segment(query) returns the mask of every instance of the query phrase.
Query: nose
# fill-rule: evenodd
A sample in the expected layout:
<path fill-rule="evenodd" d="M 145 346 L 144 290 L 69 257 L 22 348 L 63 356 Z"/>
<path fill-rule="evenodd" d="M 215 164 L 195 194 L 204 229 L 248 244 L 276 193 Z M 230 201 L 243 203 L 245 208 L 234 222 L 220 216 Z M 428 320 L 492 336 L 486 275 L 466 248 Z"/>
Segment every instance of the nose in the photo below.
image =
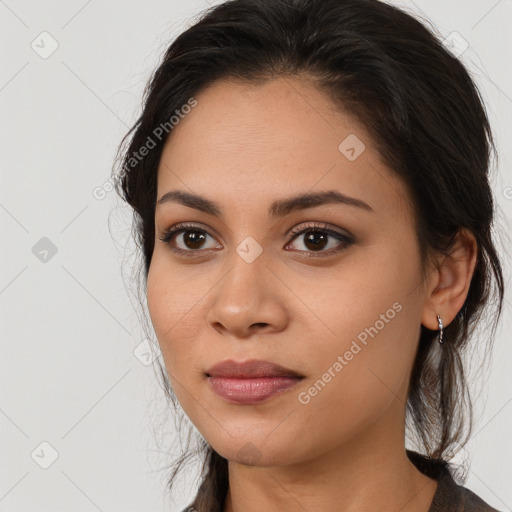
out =
<path fill-rule="evenodd" d="M 246 261 L 235 252 L 231 266 L 212 291 L 213 295 L 207 315 L 207 321 L 216 331 L 223 335 L 230 335 L 240 338 L 247 338 L 254 334 L 278 332 L 284 329 L 288 323 L 289 313 L 286 307 L 286 288 L 268 267 L 266 258 L 263 253 L 255 260 L 250 263 Z"/>

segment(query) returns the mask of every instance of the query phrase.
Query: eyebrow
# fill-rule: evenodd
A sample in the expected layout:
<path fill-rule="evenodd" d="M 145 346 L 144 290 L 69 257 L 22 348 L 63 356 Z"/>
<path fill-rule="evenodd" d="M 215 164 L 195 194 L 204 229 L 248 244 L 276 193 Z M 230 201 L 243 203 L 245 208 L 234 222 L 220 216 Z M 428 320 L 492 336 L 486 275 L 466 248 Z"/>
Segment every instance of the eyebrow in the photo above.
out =
<path fill-rule="evenodd" d="M 268 216 L 273 218 L 285 216 L 292 212 L 327 204 L 341 204 L 359 208 L 369 212 L 375 213 L 372 207 L 363 200 L 349 196 L 335 190 L 329 190 L 313 193 L 306 193 L 273 202 L 270 206 L 268 212 Z M 161 197 L 157 202 L 157 206 L 165 203 L 174 202 L 203 212 L 218 217 L 222 216 L 222 209 L 218 204 L 211 200 L 199 195 L 183 191 L 176 190 L 168 192 Z"/>

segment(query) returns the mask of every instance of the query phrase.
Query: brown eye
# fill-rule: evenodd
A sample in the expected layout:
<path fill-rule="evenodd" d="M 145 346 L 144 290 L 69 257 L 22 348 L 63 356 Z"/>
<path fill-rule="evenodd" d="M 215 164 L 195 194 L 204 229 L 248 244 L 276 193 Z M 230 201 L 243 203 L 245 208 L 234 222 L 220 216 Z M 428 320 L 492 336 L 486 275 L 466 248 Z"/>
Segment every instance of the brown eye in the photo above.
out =
<path fill-rule="evenodd" d="M 216 248 L 215 241 L 212 247 L 205 247 L 205 242 L 209 237 L 213 239 L 205 230 L 200 229 L 193 225 L 179 224 L 172 227 L 160 236 L 159 239 L 163 242 L 171 246 L 172 249 L 178 252 L 199 252 L 200 249 L 207 249 Z"/>
<path fill-rule="evenodd" d="M 305 235 L 304 240 L 304 244 L 308 249 L 313 251 L 320 250 L 324 249 L 327 244 L 328 246 L 328 238 L 331 236 L 323 232 L 315 231 L 310 231 Z"/>
<path fill-rule="evenodd" d="M 189 249 L 199 249 L 204 242 L 206 238 L 205 233 L 198 231 L 187 230 L 182 232 L 183 236 L 182 240 L 185 246 Z"/>
<path fill-rule="evenodd" d="M 298 250 L 302 251 L 319 252 L 325 252 L 325 249 L 339 248 L 340 245 L 344 246 L 350 244 L 351 240 L 347 237 L 339 233 L 315 229 L 306 229 L 294 237 L 294 240 L 298 239 L 301 243 Z"/>
<path fill-rule="evenodd" d="M 296 228 L 291 232 L 295 235 L 292 241 L 297 240 L 301 242 L 299 245 L 299 252 L 320 253 L 319 255 L 327 255 L 332 254 L 344 249 L 353 243 L 352 237 L 328 228 L 313 225 L 300 228 Z M 293 243 L 289 243 L 286 247 L 290 247 Z"/>

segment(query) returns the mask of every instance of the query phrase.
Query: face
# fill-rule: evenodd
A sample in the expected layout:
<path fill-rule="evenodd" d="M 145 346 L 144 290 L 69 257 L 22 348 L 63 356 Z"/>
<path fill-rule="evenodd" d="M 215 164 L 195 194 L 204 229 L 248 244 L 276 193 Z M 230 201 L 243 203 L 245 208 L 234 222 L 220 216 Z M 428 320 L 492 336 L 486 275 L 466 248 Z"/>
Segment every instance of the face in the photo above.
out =
<path fill-rule="evenodd" d="M 363 435 L 380 442 L 401 429 L 409 377 L 416 350 L 424 301 L 420 273 L 420 262 L 411 207 L 406 189 L 381 160 L 369 135 L 356 119 L 336 109 L 321 92 L 300 78 L 280 78 L 255 86 L 228 81 L 218 82 L 196 97 L 197 105 L 172 128 L 159 164 L 157 200 L 175 190 L 202 197 L 216 206 L 204 212 L 204 202 L 168 198 L 157 206 L 155 216 L 156 240 L 147 283 L 148 308 L 172 387 L 187 416 L 215 450 L 230 461 L 261 465 L 281 465 L 303 461 L 349 446 Z M 242 362 L 255 359 L 268 361 L 294 371 L 301 379 L 261 379 L 253 388 L 275 385 L 278 392 L 256 402 L 235 401 L 217 393 L 207 372 L 213 365 L 227 359 Z M 315 201 L 288 201 L 296 196 L 324 193 Z M 177 225 L 182 229 L 163 242 L 168 229 Z M 235 386 L 233 379 L 216 379 L 221 386 Z"/>

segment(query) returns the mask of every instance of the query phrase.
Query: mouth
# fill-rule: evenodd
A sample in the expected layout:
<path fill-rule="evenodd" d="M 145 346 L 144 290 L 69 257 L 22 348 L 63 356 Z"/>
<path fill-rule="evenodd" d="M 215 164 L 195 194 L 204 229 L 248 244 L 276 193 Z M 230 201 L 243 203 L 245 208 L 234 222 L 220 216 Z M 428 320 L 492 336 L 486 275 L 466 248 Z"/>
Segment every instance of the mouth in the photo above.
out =
<path fill-rule="evenodd" d="M 305 377 L 295 371 L 267 361 L 259 360 L 252 360 L 241 363 L 230 360 L 226 360 L 213 366 L 206 373 L 211 389 L 218 395 L 231 403 L 248 405 L 262 402 L 297 385 Z"/>

